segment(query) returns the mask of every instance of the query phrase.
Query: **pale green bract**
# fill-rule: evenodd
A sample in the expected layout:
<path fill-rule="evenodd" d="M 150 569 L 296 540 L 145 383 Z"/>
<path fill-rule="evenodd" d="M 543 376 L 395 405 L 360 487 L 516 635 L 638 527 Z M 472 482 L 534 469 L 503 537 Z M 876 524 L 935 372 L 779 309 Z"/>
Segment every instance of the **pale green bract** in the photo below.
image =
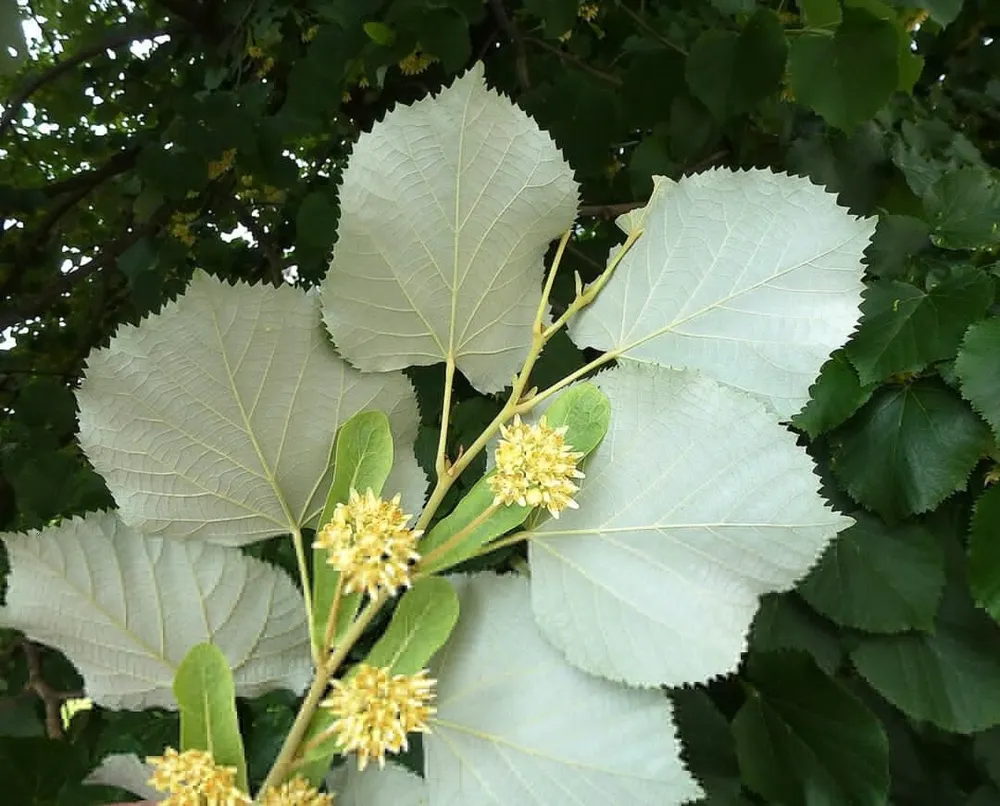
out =
<path fill-rule="evenodd" d="M 660 692 L 629 689 L 589 675 L 567 664 L 561 654 L 542 637 L 531 618 L 528 581 L 521 577 L 484 575 L 456 581 L 462 614 L 454 633 L 431 667 L 438 682 L 437 716 L 431 720 L 432 733 L 424 738 L 426 774 L 433 804 L 516 806 L 562 804 L 581 806 L 661 806 L 684 803 L 701 795 L 700 788 L 681 763 L 669 702 Z"/>
<path fill-rule="evenodd" d="M 540 523 L 530 543 L 533 608 L 543 633 L 576 665 L 588 672 L 639 686 L 676 685 L 698 682 L 735 670 L 745 648 L 747 631 L 764 593 L 789 589 L 814 565 L 829 540 L 853 522 L 824 504 L 811 459 L 757 399 L 695 373 L 628 363 L 598 375 L 593 381 L 610 399 L 613 414 L 609 433 L 591 456 L 577 501 L 580 508 Z"/>
<path fill-rule="evenodd" d="M 631 214 L 618 222 L 627 233 L 641 225 L 643 234 L 622 261 L 594 304 L 570 324 L 569 335 L 579 346 L 619 351 L 628 359 L 702 371 L 720 381 L 764 398 L 784 417 L 796 413 L 809 398 L 809 388 L 832 351 L 843 344 L 857 324 L 862 287 L 862 255 L 875 228 L 875 220 L 854 218 L 836 204 L 836 197 L 806 179 L 759 170 L 739 171 L 716 169 L 673 182 L 661 178 L 643 212 Z"/>
<path fill-rule="evenodd" d="M 11 570 L 5 608 L 0 609 L 0 623 L 63 651 L 84 677 L 87 697 L 107 708 L 177 708 L 171 686 L 178 666 L 193 646 L 210 640 L 224 653 L 231 664 L 237 696 L 254 697 L 279 687 L 301 692 L 312 677 L 308 632 L 301 595 L 283 571 L 231 549 L 202 542 L 180 542 L 142 536 L 121 523 L 113 513 L 93 513 L 38 532 L 0 535 L 8 552 Z"/>
<path fill-rule="evenodd" d="M 341 354 L 362 370 L 381 371 L 438 363 L 450 357 L 476 388 L 485 393 L 502 389 L 520 367 L 531 339 L 531 326 L 541 298 L 544 256 L 551 241 L 570 227 L 576 215 L 579 192 L 570 168 L 548 134 L 504 97 L 486 87 L 481 63 L 433 98 L 396 108 L 369 134 L 363 134 L 355 146 L 341 185 L 338 239 L 322 293 L 325 320 Z"/>
<path fill-rule="evenodd" d="M 419 417 L 411 383 L 401 374 L 362 375 L 339 358 L 324 338 L 316 300 L 290 287 L 230 285 L 198 271 L 186 293 L 138 326 L 121 327 L 107 348 L 91 353 L 79 395 L 81 445 L 115 497 L 122 520 L 146 533 L 178 538 L 198 538 L 229 545 L 243 545 L 310 524 L 320 515 L 331 480 L 330 457 L 338 424 L 363 409 L 379 409 L 388 415 L 398 448 L 396 464 L 388 484 L 403 495 L 408 511 L 420 510 L 427 481 L 412 452 Z"/>

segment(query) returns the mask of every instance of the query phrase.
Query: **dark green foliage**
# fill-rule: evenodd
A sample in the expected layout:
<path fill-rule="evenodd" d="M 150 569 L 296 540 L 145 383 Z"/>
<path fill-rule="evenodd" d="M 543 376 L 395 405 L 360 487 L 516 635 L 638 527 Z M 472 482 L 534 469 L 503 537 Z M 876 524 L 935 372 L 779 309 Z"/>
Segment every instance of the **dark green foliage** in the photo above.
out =
<path fill-rule="evenodd" d="M 196 267 L 228 279 L 313 286 L 322 278 L 336 238 L 338 180 L 353 142 L 396 103 L 412 103 L 482 58 L 491 84 L 517 101 L 555 138 L 581 183 L 582 218 L 553 290 L 556 315 L 573 296 L 573 271 L 593 281 L 619 237 L 612 218 L 647 198 L 655 175 L 679 176 L 717 166 L 762 167 L 803 174 L 832 190 L 854 214 L 880 218 L 868 256 L 863 321 L 847 346 L 824 364 L 807 406 L 791 422 L 814 457 L 827 497 L 857 520 L 794 591 L 766 596 L 750 632 L 746 668 L 710 686 L 671 692 L 686 759 L 705 787 L 708 806 L 772 803 L 787 806 L 996 806 L 1000 801 L 1000 427 L 1000 233 L 1000 4 L 990 0 L 605 0 L 582 9 L 579 0 L 391 0 L 144 3 L 126 15 L 111 0 L 0 0 L 0 217 L 0 331 L 9 328 L 16 345 L 0 354 L 0 530 L 24 530 L 114 503 L 77 448 L 73 390 L 89 351 L 180 292 Z M 176 713 L 83 712 L 62 732 L 47 726 L 32 672 L 58 692 L 77 693 L 82 682 L 56 652 L 32 653 L 15 634 L 0 632 L 0 802 L 21 805 L 114 803 L 123 793 L 81 785 L 82 778 L 108 753 L 156 754 L 180 741 Z M 238 706 L 251 784 L 260 784 L 295 716 L 296 697 L 277 691 Z M 422 409 L 416 455 L 432 473 L 442 406 L 442 367 L 409 369 Z M 453 457 L 494 417 L 503 401 L 478 395 L 459 378 L 447 451 Z M 545 387 L 592 358 L 559 336 L 540 358 L 531 383 Z M 287 539 L 256 544 L 249 552 L 294 573 L 296 560 Z M 463 475 L 439 510 L 443 515 L 470 490 L 485 466 L 480 458 Z M 27 55 L 14 14 L 47 18 Z M 476 567 L 511 567 L 521 550 L 513 547 L 476 560 Z M 419 74 L 404 73 L 399 64 L 417 50 L 435 60 Z M 156 45 L 128 46 L 166 32 Z"/>

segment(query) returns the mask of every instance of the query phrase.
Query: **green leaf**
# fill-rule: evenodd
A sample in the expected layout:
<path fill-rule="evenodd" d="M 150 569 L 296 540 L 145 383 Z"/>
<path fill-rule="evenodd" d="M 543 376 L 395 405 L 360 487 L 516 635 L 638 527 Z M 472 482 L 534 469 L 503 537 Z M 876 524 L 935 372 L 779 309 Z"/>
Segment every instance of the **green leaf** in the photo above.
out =
<path fill-rule="evenodd" d="M 363 494 L 369 489 L 379 496 L 392 469 L 394 457 L 393 441 L 388 418 L 381 411 L 363 411 L 351 417 L 338 431 L 333 462 L 334 475 L 321 516 L 318 521 L 320 528 L 331 520 L 336 505 L 348 502 L 351 489 Z M 322 646 L 330 612 L 339 582 L 339 572 L 328 564 L 326 549 L 313 549 L 313 606 L 314 610 L 313 641 L 316 646 Z M 332 635 L 335 640 L 349 626 L 355 615 L 361 598 L 360 594 L 346 594 L 339 602 L 337 624 Z"/>
<path fill-rule="evenodd" d="M 472 54 L 472 47 L 469 34 L 469 25 L 465 18 L 454 8 L 432 8 L 423 10 L 418 19 L 418 28 L 417 35 L 422 46 L 428 52 L 439 58 L 445 70 L 458 73 L 469 61 Z"/>
<path fill-rule="evenodd" d="M 940 544 L 933 535 L 917 523 L 891 527 L 870 516 L 859 512 L 856 523 L 831 544 L 817 565 L 799 587 L 801 595 L 818 611 L 840 625 L 873 632 L 895 633 L 911 629 L 928 630 L 932 628 L 945 581 L 944 560 Z"/>
<path fill-rule="evenodd" d="M 237 718 L 234 685 L 228 660 L 219 648 L 209 643 L 193 646 L 177 669 L 173 684 L 173 690 L 180 710 L 181 726 L 181 750 L 204 750 L 210 753 L 218 765 L 236 768 L 236 785 L 244 792 L 248 791 L 245 756 Z"/>
<path fill-rule="evenodd" d="M 787 52 L 783 28 L 776 14 L 770 10 L 762 9 L 755 13 L 739 33 L 709 29 L 701 35 L 691 48 L 686 67 L 687 80 L 692 91 L 720 121 L 748 111 L 761 101 L 779 91 L 784 71 Z"/>
<path fill-rule="evenodd" d="M 956 361 L 955 370 L 960 381 L 962 395 L 991 426 L 995 435 L 1000 439 L 1000 318 L 994 318 L 972 325 L 966 334 Z"/>
<path fill-rule="evenodd" d="M 895 31 L 898 44 L 897 54 L 899 73 L 899 79 L 896 89 L 906 93 L 911 93 L 914 85 L 921 75 L 923 67 L 923 57 L 917 55 L 912 48 L 913 39 L 910 30 L 904 25 L 897 8 L 882 0 L 844 0 L 845 7 L 860 9 L 869 13 L 873 16 L 892 25 Z"/>
<path fill-rule="evenodd" d="M 786 653 L 772 653 L 752 658 L 747 671 L 750 694 L 732 723 L 744 783 L 763 797 L 786 806 L 813 806 L 817 804 L 885 804 L 889 787 L 888 741 L 877 718 L 854 696 L 820 671 L 806 655 Z"/>
<path fill-rule="evenodd" d="M 404 506 L 415 510 L 422 504 L 427 481 L 411 450 L 417 431 L 418 413 L 411 383 L 399 373 L 363 375 L 334 354 L 318 321 L 318 301 L 291 287 L 232 285 L 197 271 L 186 293 L 138 326 L 122 326 L 107 347 L 91 353 L 77 398 L 80 406 L 80 440 L 89 460 L 106 480 L 123 520 L 149 534 L 241 546 L 316 523 L 333 473 L 330 460 L 338 424 L 362 409 L 386 411 L 399 450 L 389 487 L 402 493 Z"/>
<path fill-rule="evenodd" d="M 791 416 L 808 401 L 810 387 L 824 362 L 855 328 L 863 267 L 861 261 L 876 221 L 854 218 L 828 193 L 807 179 L 760 170 L 735 171 L 716 169 L 674 182 L 661 180 L 641 215 L 645 232 L 622 260 L 594 303 L 570 324 L 569 334 L 578 346 L 617 351 L 626 359 L 699 370 L 719 381 L 767 399 L 780 414 Z"/>
<path fill-rule="evenodd" d="M 803 430 L 813 439 L 843 423 L 871 398 L 877 384 L 862 385 L 854 368 L 843 350 L 837 350 L 823 366 L 817 380 L 810 388 L 810 399 L 803 410 L 792 419 L 793 426 Z"/>
<path fill-rule="evenodd" d="M 296 244 L 300 247 L 325 253 L 333 244 L 336 238 L 336 224 L 338 217 L 338 210 L 329 200 L 325 192 L 315 191 L 306 196 L 300 204 L 295 222 L 296 228 Z"/>
<path fill-rule="evenodd" d="M 944 174 L 925 194 L 924 203 L 933 228 L 932 239 L 937 246 L 947 249 L 972 249 L 1000 244 L 1000 186 L 993 175 L 985 170 L 977 168 L 965 168 Z"/>
<path fill-rule="evenodd" d="M 457 581 L 462 616 L 451 638 L 436 658 L 431 671 L 438 682 L 437 713 L 423 741 L 431 803 L 493 804 L 497 806 L 523 806 L 527 804 L 628 804 L 632 806 L 659 806 L 684 803 L 701 795 L 700 788 L 682 764 L 668 699 L 659 691 L 628 688 L 589 675 L 567 664 L 562 654 L 542 637 L 532 620 L 528 579 L 487 574 Z"/>
<path fill-rule="evenodd" d="M 967 734 L 978 732 L 1000 723 L 1000 658 L 995 650 L 1000 637 L 997 625 L 967 601 L 967 594 L 959 590 L 947 592 L 934 632 L 863 638 L 851 655 L 857 671 L 878 693 L 912 719 L 929 722 L 949 732 Z"/>
<path fill-rule="evenodd" d="M 387 47 L 391 47 L 396 38 L 396 34 L 394 30 L 385 24 L 375 21 L 370 21 L 363 24 L 363 29 L 368 38 L 377 44 Z"/>
<path fill-rule="evenodd" d="M 572 386 L 560 395 L 544 412 L 548 424 L 554 427 L 567 426 L 565 441 L 575 450 L 587 455 L 598 445 L 608 429 L 611 414 L 608 399 L 597 387 L 589 383 L 581 383 Z M 434 573 L 450 567 L 470 557 L 489 542 L 522 524 L 532 512 L 532 508 L 515 505 L 501 508 L 441 557 L 421 567 L 423 573 Z M 494 495 L 489 487 L 488 476 L 479 480 L 448 516 L 440 521 L 423 539 L 419 546 L 420 553 L 425 556 L 469 525 L 493 504 Z"/>
<path fill-rule="evenodd" d="M 174 708 L 175 702 L 171 686 L 177 669 L 191 647 L 210 641 L 223 651 L 231 665 L 238 695 L 252 697 L 281 686 L 300 693 L 312 675 L 302 597 L 284 572 L 231 548 L 146 537 L 122 525 L 112 513 L 93 513 L 38 532 L 2 535 L 11 566 L 5 607 L 0 612 L 0 624 L 21 630 L 32 638 L 59 649 L 76 665 L 86 682 L 87 695 L 96 703 L 111 709 Z M 165 601 L 170 610 L 164 619 Z"/>
<path fill-rule="evenodd" d="M 549 135 L 504 97 L 486 88 L 481 62 L 439 94 L 394 110 L 358 140 L 342 177 L 338 242 L 321 294 L 325 321 L 341 354 L 361 370 L 376 372 L 438 363 L 450 358 L 480 392 L 500 391 L 524 362 L 541 293 L 544 257 L 550 242 L 573 225 L 579 192 L 571 171 Z"/>
<path fill-rule="evenodd" d="M 22 27 L 22 17 L 16 0 L 0 0 L 0 75 L 8 76 L 15 74 L 26 61 L 27 50 Z M 11 47 L 17 54 L 13 56 L 9 51 Z"/>
<path fill-rule="evenodd" d="M 768 594 L 761 601 L 760 608 L 754 620 L 749 641 L 751 652 L 759 653 L 781 650 L 796 650 L 808 653 L 819 667 L 829 674 L 834 674 L 841 662 L 843 655 L 838 634 L 829 623 L 824 621 L 807 607 L 794 593 Z"/>
<path fill-rule="evenodd" d="M 697 802 L 703 806 L 722 806 L 726 804 L 744 804 L 739 798 L 742 787 L 735 747 L 728 720 L 719 710 L 705 691 L 691 688 L 681 688 L 670 693 L 679 734 L 682 738 L 684 759 L 689 769 L 705 790 L 707 799 Z"/>
<path fill-rule="evenodd" d="M 820 496 L 812 461 L 796 444 L 796 439 L 760 401 L 697 373 L 626 363 L 598 375 L 594 382 L 611 400 L 612 419 L 608 434 L 590 457 L 574 509 L 538 525 L 529 542 L 534 613 L 544 635 L 575 665 L 589 673 L 639 686 L 674 685 L 699 682 L 735 669 L 746 646 L 746 634 L 763 593 L 789 589 L 814 564 L 828 541 L 851 520 L 831 511 Z"/>
<path fill-rule="evenodd" d="M 971 591 L 978 604 L 988 610 L 995 620 L 1000 621 L 1000 484 L 994 484 L 979 496 L 976 502 L 971 524 L 969 554 L 969 579 Z"/>
<path fill-rule="evenodd" d="M 846 7 L 843 11 L 843 21 L 833 36 L 807 33 L 797 37 L 791 47 L 789 61 L 791 88 L 797 100 L 816 111 L 832 125 L 849 132 L 873 116 L 886 102 L 899 83 L 898 42 L 897 32 L 892 24 L 861 10 Z"/>
<path fill-rule="evenodd" d="M 801 11 L 806 25 L 811 28 L 834 28 L 841 23 L 842 15 L 839 0 L 798 0 L 797 4 Z"/>
<path fill-rule="evenodd" d="M 964 488 L 969 475 L 987 447 L 989 432 L 984 423 L 950 390 L 934 380 L 919 380 L 906 386 L 883 388 L 833 439 L 835 447 L 832 464 L 835 475 L 854 500 L 890 521 L 933 509 L 952 493 Z"/>
<path fill-rule="evenodd" d="M 572 29 L 576 21 L 579 8 L 579 0 L 525 0 L 524 6 L 526 10 L 543 21 L 546 38 L 555 39 Z"/>
<path fill-rule="evenodd" d="M 756 4 L 754 0 L 710 0 L 711 4 L 722 13 L 732 15 L 753 13 Z"/>
<path fill-rule="evenodd" d="M 422 577 L 403 595 L 388 627 L 365 659 L 365 663 L 379 667 L 390 667 L 393 674 L 413 675 L 424 669 L 432 656 L 444 645 L 458 620 L 459 612 L 458 598 L 451 583 L 439 577 Z"/>
<path fill-rule="evenodd" d="M 911 284 L 892 280 L 874 282 L 865 292 L 862 307 L 864 315 L 857 333 L 845 349 L 857 370 L 862 384 L 880 381 L 896 373 L 919 371 L 934 362 L 954 357 L 963 335 L 970 324 L 983 316 L 992 300 L 994 284 L 988 274 L 973 266 L 956 266 L 951 274 L 925 291 Z"/>

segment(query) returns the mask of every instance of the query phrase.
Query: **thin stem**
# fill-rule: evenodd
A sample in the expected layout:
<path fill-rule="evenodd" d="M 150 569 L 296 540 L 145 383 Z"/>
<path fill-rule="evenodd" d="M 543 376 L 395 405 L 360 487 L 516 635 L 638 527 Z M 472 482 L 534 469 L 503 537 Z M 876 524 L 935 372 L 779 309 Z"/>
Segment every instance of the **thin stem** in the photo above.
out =
<path fill-rule="evenodd" d="M 541 333 L 543 329 L 542 325 L 556 275 L 564 253 L 572 233 L 572 229 L 565 232 L 559 242 L 556 253 L 549 271 L 540 301 L 533 326 L 532 333 Z"/>
<path fill-rule="evenodd" d="M 530 531 L 520 531 L 513 534 L 482 546 L 471 558 L 479 557 L 490 553 L 498 549 L 506 547 L 510 545 L 514 545 L 520 542 L 529 540 L 535 534 Z"/>
<path fill-rule="evenodd" d="M 281 783 L 287 776 L 304 737 L 326 690 L 330 679 L 389 597 L 388 593 L 383 591 L 378 594 L 352 624 L 341 643 L 325 662 L 318 666 L 316 675 L 277 757 L 261 788 L 262 792 Z"/>
<path fill-rule="evenodd" d="M 342 575 L 338 573 L 338 580 L 333 599 L 324 634 L 324 642 L 322 648 L 322 652 L 327 652 L 331 647 L 333 641 L 343 589 L 343 579 Z"/>
<path fill-rule="evenodd" d="M 591 304 L 606 284 L 617 267 L 630 249 L 642 234 L 643 230 L 640 228 L 629 233 L 622 247 L 598 279 L 585 290 L 577 294 L 577 296 L 567 309 L 543 334 L 543 338 L 547 341 L 574 315 L 581 310 Z"/>
<path fill-rule="evenodd" d="M 687 50 L 666 38 L 654 28 L 641 16 L 622 3 L 619 7 L 642 28 L 668 47 L 686 57 L 688 54 Z"/>
<path fill-rule="evenodd" d="M 449 473 L 449 465 L 446 453 L 446 446 L 454 382 L 455 369 L 456 369 L 454 357 L 450 354 L 446 360 L 442 417 L 435 466 L 436 475 L 439 479 Z"/>
<path fill-rule="evenodd" d="M 308 730 L 309 726 L 327 688 L 329 677 L 326 664 L 317 670 L 317 672 L 288 734 L 276 759 L 260 789 L 262 793 L 283 781 L 299 747 Z"/>
<path fill-rule="evenodd" d="M 494 514 L 500 509 L 501 504 L 493 503 L 471 521 L 464 527 L 451 536 L 443 543 L 434 549 L 419 561 L 422 566 L 432 565 L 434 561 L 445 555 L 481 526 Z"/>
<path fill-rule="evenodd" d="M 314 619 L 311 584 L 301 530 L 298 526 L 294 526 L 291 531 L 293 544 L 295 551 L 302 588 L 307 619 L 309 626 L 311 648 L 314 664 L 319 667 L 321 660 L 321 652 L 313 637 L 313 629 Z"/>
<path fill-rule="evenodd" d="M 523 414 L 529 411 L 536 405 L 590 372 L 619 357 L 621 353 L 616 350 L 609 350 L 548 388 L 516 406 L 514 413 Z"/>

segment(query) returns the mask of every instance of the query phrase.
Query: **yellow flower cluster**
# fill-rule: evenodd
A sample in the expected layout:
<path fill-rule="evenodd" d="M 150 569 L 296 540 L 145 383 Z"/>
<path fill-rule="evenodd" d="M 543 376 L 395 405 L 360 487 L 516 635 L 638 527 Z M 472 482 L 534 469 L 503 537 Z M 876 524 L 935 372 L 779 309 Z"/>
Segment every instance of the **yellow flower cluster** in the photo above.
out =
<path fill-rule="evenodd" d="M 399 68 L 404 75 L 416 75 L 425 71 L 429 66 L 437 61 L 437 58 L 423 51 L 418 45 L 412 52 L 398 63 Z"/>
<path fill-rule="evenodd" d="M 238 789 L 234 783 L 236 768 L 217 765 L 207 751 L 188 750 L 181 753 L 168 747 L 162 757 L 147 757 L 146 761 L 154 767 L 154 772 L 148 784 L 161 792 L 168 793 L 169 797 L 159 803 L 163 806 L 239 806 L 250 803 L 251 799 Z"/>
<path fill-rule="evenodd" d="M 435 680 L 429 678 L 426 669 L 415 675 L 391 675 L 389 668 L 380 668 L 361 663 L 357 666 L 353 675 L 346 680 L 335 680 L 330 697 L 322 702 L 322 706 L 330 711 L 335 720 L 331 728 L 343 753 L 357 752 L 359 770 L 364 770 L 370 761 L 377 760 L 380 767 L 384 766 L 386 752 L 397 753 L 408 748 L 407 734 L 411 732 L 429 732 L 426 721 L 436 710 L 429 704 L 434 698 Z"/>
<path fill-rule="evenodd" d="M 408 529 L 406 525 L 411 516 L 403 513 L 398 494 L 389 502 L 378 497 L 369 489 L 363 496 L 351 489 L 348 504 L 338 504 L 335 508 L 331 520 L 317 532 L 314 548 L 322 548 L 328 552 L 327 562 L 341 572 L 346 593 L 362 591 L 373 597 L 382 589 L 393 595 L 400 587 L 409 587 L 410 565 L 420 558 L 414 547 L 423 531 Z"/>
<path fill-rule="evenodd" d="M 563 440 L 568 427 L 551 428 L 544 417 L 535 425 L 524 424 L 517 415 L 509 426 L 501 426 L 501 439 L 495 452 L 496 472 L 488 480 L 496 504 L 528 506 L 533 507 L 544 506 L 556 519 L 565 508 L 579 508 L 572 496 L 579 489 L 572 479 L 581 479 L 585 475 L 576 466 L 583 454 L 575 451 Z"/>
<path fill-rule="evenodd" d="M 303 42 L 311 42 L 315 37 L 319 29 L 319 25 L 313 25 L 308 28 L 302 33 L 301 38 Z"/>
<path fill-rule="evenodd" d="M 269 788 L 259 798 L 259 806 L 332 806 L 333 800 L 332 795 L 320 793 L 304 779 L 300 777 L 295 778 L 276 787 Z"/>
<path fill-rule="evenodd" d="M 271 204 L 279 204 L 285 201 L 286 195 L 285 191 L 269 185 L 263 185 L 260 189 L 253 187 L 254 177 L 249 175 L 242 175 L 239 181 L 242 188 L 236 194 L 239 199 L 246 202 L 255 201 Z"/>
<path fill-rule="evenodd" d="M 578 8 L 578 17 L 590 23 L 596 18 L 599 12 L 599 5 L 595 2 L 585 2 Z"/>
<path fill-rule="evenodd" d="M 236 153 L 236 149 L 228 149 L 222 153 L 219 160 L 210 162 L 207 171 L 209 180 L 213 180 L 229 171 L 233 165 Z"/>
<path fill-rule="evenodd" d="M 187 213 L 175 212 L 171 217 L 167 228 L 171 235 L 186 246 L 190 247 L 194 244 L 196 239 L 190 228 L 190 224 L 197 216 L 193 213 Z"/>

